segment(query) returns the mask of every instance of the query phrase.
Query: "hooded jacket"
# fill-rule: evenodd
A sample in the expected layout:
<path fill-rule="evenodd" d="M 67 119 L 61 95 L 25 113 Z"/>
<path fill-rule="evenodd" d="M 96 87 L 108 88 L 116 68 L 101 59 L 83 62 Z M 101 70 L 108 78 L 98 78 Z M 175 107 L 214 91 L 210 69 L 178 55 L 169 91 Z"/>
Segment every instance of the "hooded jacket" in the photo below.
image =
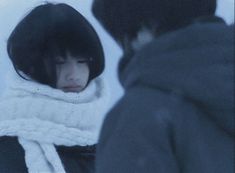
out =
<path fill-rule="evenodd" d="M 234 138 L 235 132 L 234 127 L 234 26 L 227 26 L 222 19 L 216 17 L 199 19 L 192 24 L 186 27 L 160 36 L 145 46 L 132 57 L 130 59 L 120 73 L 120 78 L 126 92 L 124 96 L 108 115 L 105 120 L 100 139 L 97 151 L 97 173 L 210 173 L 233 173 L 234 169 Z"/>

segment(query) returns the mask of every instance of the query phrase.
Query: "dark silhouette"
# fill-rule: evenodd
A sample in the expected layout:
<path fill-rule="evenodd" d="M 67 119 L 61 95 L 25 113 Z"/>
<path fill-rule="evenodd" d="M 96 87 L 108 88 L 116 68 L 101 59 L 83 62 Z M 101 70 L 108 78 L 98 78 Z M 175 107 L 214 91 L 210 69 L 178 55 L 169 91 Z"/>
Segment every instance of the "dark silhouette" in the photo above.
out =
<path fill-rule="evenodd" d="M 234 172 L 234 77 L 234 26 L 229 26 L 220 18 L 215 16 L 216 0 L 94 0 L 93 7 L 93 12 L 95 16 L 122 48 L 124 53 L 120 63 L 119 74 L 120 80 L 125 90 L 125 95 L 110 112 L 104 122 L 97 151 L 97 173 L 220 173 L 224 172 L 229 173 Z"/>

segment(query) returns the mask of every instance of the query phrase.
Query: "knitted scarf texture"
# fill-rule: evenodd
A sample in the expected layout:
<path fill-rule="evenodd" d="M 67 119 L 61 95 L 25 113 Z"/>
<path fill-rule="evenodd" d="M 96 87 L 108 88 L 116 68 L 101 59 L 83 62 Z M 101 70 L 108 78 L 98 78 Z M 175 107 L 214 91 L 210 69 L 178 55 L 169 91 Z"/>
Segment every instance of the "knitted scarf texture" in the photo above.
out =
<path fill-rule="evenodd" d="M 33 81 L 28 81 L 21 78 L 15 74 L 8 77 L 7 88 L 0 100 L 0 136 L 14 136 L 18 137 L 18 141 L 25 151 L 25 162 L 29 173 L 66 173 L 64 169 L 63 165 L 57 152 L 55 146 L 82 146 L 93 145 L 97 143 L 101 126 L 106 113 L 108 109 L 109 94 L 107 85 L 102 78 L 97 78 L 90 82 L 86 89 L 79 93 L 64 93 L 63 91 L 46 86 Z"/>

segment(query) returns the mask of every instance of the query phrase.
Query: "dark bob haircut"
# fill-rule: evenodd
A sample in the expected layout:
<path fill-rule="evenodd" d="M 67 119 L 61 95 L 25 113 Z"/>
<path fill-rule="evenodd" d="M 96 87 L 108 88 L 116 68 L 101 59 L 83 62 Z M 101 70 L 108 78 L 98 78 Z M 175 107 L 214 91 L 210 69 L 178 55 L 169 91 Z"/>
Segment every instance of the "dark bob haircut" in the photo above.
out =
<path fill-rule="evenodd" d="M 102 23 L 104 27 L 113 37 L 117 41 L 122 42 L 125 38 L 132 39 L 136 37 L 138 31 L 143 27 L 149 27 L 154 30 L 156 35 L 183 27 L 187 25 L 192 22 L 195 18 L 202 16 L 214 15 L 216 7 L 216 0 L 94 0 L 92 10 L 96 18 Z"/>
<path fill-rule="evenodd" d="M 100 41 L 96 32 L 89 22 L 77 11 L 69 5 L 61 3 L 62 4 L 54 4 L 48 3 L 36 7 L 20 21 L 11 34 L 8 40 L 7 47 L 8 54 L 18 74 L 20 75 L 19 71 L 21 71 L 37 82 L 55 87 L 56 81 L 55 57 L 60 56 L 66 58 L 67 53 L 74 57 L 82 57 L 87 59 L 90 72 L 89 81 L 100 75 L 104 69 L 104 52 Z"/>

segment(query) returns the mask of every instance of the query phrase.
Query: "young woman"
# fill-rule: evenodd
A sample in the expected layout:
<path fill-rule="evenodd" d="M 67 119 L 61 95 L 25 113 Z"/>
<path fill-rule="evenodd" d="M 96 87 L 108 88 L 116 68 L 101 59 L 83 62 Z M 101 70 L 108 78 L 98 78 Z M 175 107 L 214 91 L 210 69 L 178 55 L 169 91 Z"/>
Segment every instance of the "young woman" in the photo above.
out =
<path fill-rule="evenodd" d="M 109 95 L 105 82 L 100 76 L 104 68 L 104 55 L 101 43 L 94 29 L 80 13 L 71 7 L 65 4 L 54 4 L 48 3 L 34 8 L 15 28 L 11 34 L 8 41 L 7 48 L 8 53 L 16 72 L 8 77 L 7 88 L 4 95 L 1 99 L 0 106 L 0 173 L 90 173 L 94 172 L 95 145 L 97 142 L 100 128 L 107 108 Z"/>

